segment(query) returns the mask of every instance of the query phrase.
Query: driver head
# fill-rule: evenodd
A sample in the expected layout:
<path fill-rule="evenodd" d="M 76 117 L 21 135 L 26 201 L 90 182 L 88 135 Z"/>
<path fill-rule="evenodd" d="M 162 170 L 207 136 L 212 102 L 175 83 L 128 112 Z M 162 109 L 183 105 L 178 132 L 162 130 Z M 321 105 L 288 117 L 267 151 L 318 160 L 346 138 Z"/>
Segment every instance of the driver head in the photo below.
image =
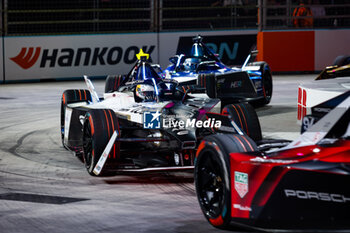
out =
<path fill-rule="evenodd" d="M 136 87 L 135 92 L 136 96 L 143 102 L 152 102 L 156 100 L 156 95 L 155 90 L 153 86 L 148 84 L 138 84 Z"/>
<path fill-rule="evenodd" d="M 185 70 L 188 71 L 195 71 L 200 61 L 200 59 L 196 58 L 189 58 L 185 59 L 185 60 L 183 64 Z"/>

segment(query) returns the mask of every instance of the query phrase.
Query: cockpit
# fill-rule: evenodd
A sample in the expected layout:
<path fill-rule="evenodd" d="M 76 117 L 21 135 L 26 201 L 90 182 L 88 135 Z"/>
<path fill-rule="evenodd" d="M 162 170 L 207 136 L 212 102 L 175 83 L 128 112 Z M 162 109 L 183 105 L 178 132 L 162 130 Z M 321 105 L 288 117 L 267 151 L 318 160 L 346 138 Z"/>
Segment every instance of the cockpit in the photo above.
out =
<path fill-rule="evenodd" d="M 148 57 L 146 56 L 149 54 L 144 54 L 142 49 L 138 55 L 138 61 L 126 77 L 126 79 L 123 86 L 119 88 L 119 91 L 131 91 L 134 93 L 135 101 L 138 102 L 148 102 L 168 100 L 174 98 L 175 90 L 177 86 L 177 82 L 173 80 L 163 80 L 154 69 L 151 64 L 147 62 Z"/>
<path fill-rule="evenodd" d="M 185 59 L 182 65 L 183 66 L 183 70 L 186 71 L 194 71 L 196 70 L 198 66 L 201 61 L 201 59 L 199 58 L 192 57 L 190 58 L 185 58 Z"/>
<path fill-rule="evenodd" d="M 215 70 L 221 68 L 220 65 L 214 65 L 215 63 L 220 61 L 210 49 L 202 42 L 202 36 L 198 36 L 193 38 L 193 42 L 190 52 L 186 54 L 177 55 L 169 59 L 174 65 L 174 72 L 199 72 L 198 68 L 200 67 L 205 70 Z"/>

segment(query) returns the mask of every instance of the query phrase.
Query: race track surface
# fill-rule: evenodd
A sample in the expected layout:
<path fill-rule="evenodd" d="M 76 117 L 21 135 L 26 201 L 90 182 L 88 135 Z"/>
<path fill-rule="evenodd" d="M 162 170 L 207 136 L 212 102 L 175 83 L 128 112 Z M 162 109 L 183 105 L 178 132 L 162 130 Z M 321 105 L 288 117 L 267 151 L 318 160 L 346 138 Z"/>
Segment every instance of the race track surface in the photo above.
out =
<path fill-rule="evenodd" d="M 214 228 L 207 223 L 198 205 L 191 173 L 165 173 L 130 175 L 115 175 L 101 178 L 91 177 L 86 171 L 82 162 L 71 153 L 62 147 L 59 128 L 60 112 L 60 98 L 65 89 L 85 88 L 84 81 L 62 82 L 7 84 L 0 84 L 0 233 L 41 232 L 149 232 L 155 233 L 172 232 L 226 232 Z M 264 137 L 293 139 L 298 136 L 299 128 L 296 122 L 297 106 L 297 86 L 301 81 L 312 80 L 316 75 L 274 76 L 274 92 L 271 104 L 257 110 L 259 115 Z M 99 93 L 103 93 L 104 81 L 95 81 L 96 88 Z"/>

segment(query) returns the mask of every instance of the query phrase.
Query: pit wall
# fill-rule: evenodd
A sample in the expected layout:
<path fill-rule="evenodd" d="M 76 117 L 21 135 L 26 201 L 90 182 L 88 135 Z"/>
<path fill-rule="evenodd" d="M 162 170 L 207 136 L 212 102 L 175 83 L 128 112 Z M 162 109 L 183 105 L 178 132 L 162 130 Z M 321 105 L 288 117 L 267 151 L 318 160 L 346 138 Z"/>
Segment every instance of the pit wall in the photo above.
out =
<path fill-rule="evenodd" d="M 287 71 L 318 71 L 331 64 L 336 56 L 344 54 L 350 54 L 350 30 L 287 31 L 275 31 L 257 32 L 257 30 L 237 30 L 227 31 L 219 31 L 173 32 L 165 33 L 145 33 L 123 34 L 44 36 L 34 36 L 2 37 L 0 45 L 0 83 L 16 81 L 48 79 L 65 79 L 80 78 L 84 75 L 95 77 L 105 77 L 109 74 L 125 74 L 129 72 L 136 60 L 135 54 L 142 48 L 146 53 L 150 53 L 152 62 L 160 64 L 162 68 L 166 68 L 169 63 L 169 58 L 175 54 L 184 53 L 183 46 L 191 47 L 192 37 L 201 34 L 204 38 L 204 42 L 216 52 L 226 65 L 241 65 L 251 49 L 255 49 L 256 42 L 259 52 L 258 59 L 267 61 L 274 72 Z"/>
<path fill-rule="evenodd" d="M 332 65 L 335 58 L 340 55 L 350 55 L 350 30 L 327 30 L 283 31 L 269 31 L 259 32 L 257 38 L 257 47 L 259 51 L 258 60 L 263 60 L 269 63 L 269 64 L 273 72 L 279 72 L 311 71 L 311 72 L 323 70 L 327 66 Z"/>

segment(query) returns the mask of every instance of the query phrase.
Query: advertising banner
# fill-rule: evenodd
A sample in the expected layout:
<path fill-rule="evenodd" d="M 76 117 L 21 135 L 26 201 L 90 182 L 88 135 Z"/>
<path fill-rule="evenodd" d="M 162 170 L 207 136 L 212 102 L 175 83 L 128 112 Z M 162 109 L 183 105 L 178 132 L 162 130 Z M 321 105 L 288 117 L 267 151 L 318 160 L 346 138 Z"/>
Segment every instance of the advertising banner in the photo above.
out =
<path fill-rule="evenodd" d="M 127 74 L 136 61 L 136 55 L 142 47 L 144 53 L 149 53 L 151 62 L 160 64 L 163 69 L 169 64 L 169 58 L 180 53 L 187 53 L 191 48 L 193 36 L 202 35 L 204 38 L 203 42 L 207 44 L 222 60 L 226 65 L 239 65 L 243 63 L 250 50 L 255 48 L 257 30 L 246 30 L 244 31 L 215 31 L 193 32 L 159 33 L 119 34 L 88 35 L 44 36 L 12 37 L 4 37 L 4 52 L 5 78 L 7 81 L 16 80 L 29 80 L 48 79 L 71 78 L 83 77 L 85 75 L 96 77 L 104 77 L 108 75 Z"/>
<path fill-rule="evenodd" d="M 136 55 L 142 47 L 145 53 L 150 53 L 151 62 L 160 64 L 163 69 L 170 65 L 169 58 L 177 54 L 190 54 L 192 43 L 192 38 L 198 35 L 203 36 L 203 42 L 227 65 L 241 65 L 251 50 L 256 49 L 257 37 L 257 30 L 233 30 L 231 31 L 213 31 L 146 33 L 83 35 L 4 37 L 0 46 L 0 83 L 5 81 L 71 78 L 83 77 L 83 75 L 103 77 L 110 75 L 127 74 L 136 60 Z M 268 62 L 273 71 L 306 71 L 321 70 L 325 67 L 332 64 L 336 56 L 350 54 L 350 47 L 348 46 L 349 30 L 317 30 L 319 31 L 263 32 L 258 36 L 260 45 L 259 58 Z M 295 38 L 289 34 L 299 34 Z M 262 33 L 266 39 L 262 40 Z"/>
<path fill-rule="evenodd" d="M 157 36 L 155 33 L 145 33 L 141 34 L 121 34 L 59 36 L 4 37 L 5 51 L 5 70 L 6 80 L 20 80 L 43 79 L 63 78 L 82 77 L 83 75 L 94 76 L 105 76 L 111 74 L 124 74 L 129 72 L 136 59 L 136 55 L 142 47 L 144 53 L 149 53 L 152 62 L 158 63 Z"/>

